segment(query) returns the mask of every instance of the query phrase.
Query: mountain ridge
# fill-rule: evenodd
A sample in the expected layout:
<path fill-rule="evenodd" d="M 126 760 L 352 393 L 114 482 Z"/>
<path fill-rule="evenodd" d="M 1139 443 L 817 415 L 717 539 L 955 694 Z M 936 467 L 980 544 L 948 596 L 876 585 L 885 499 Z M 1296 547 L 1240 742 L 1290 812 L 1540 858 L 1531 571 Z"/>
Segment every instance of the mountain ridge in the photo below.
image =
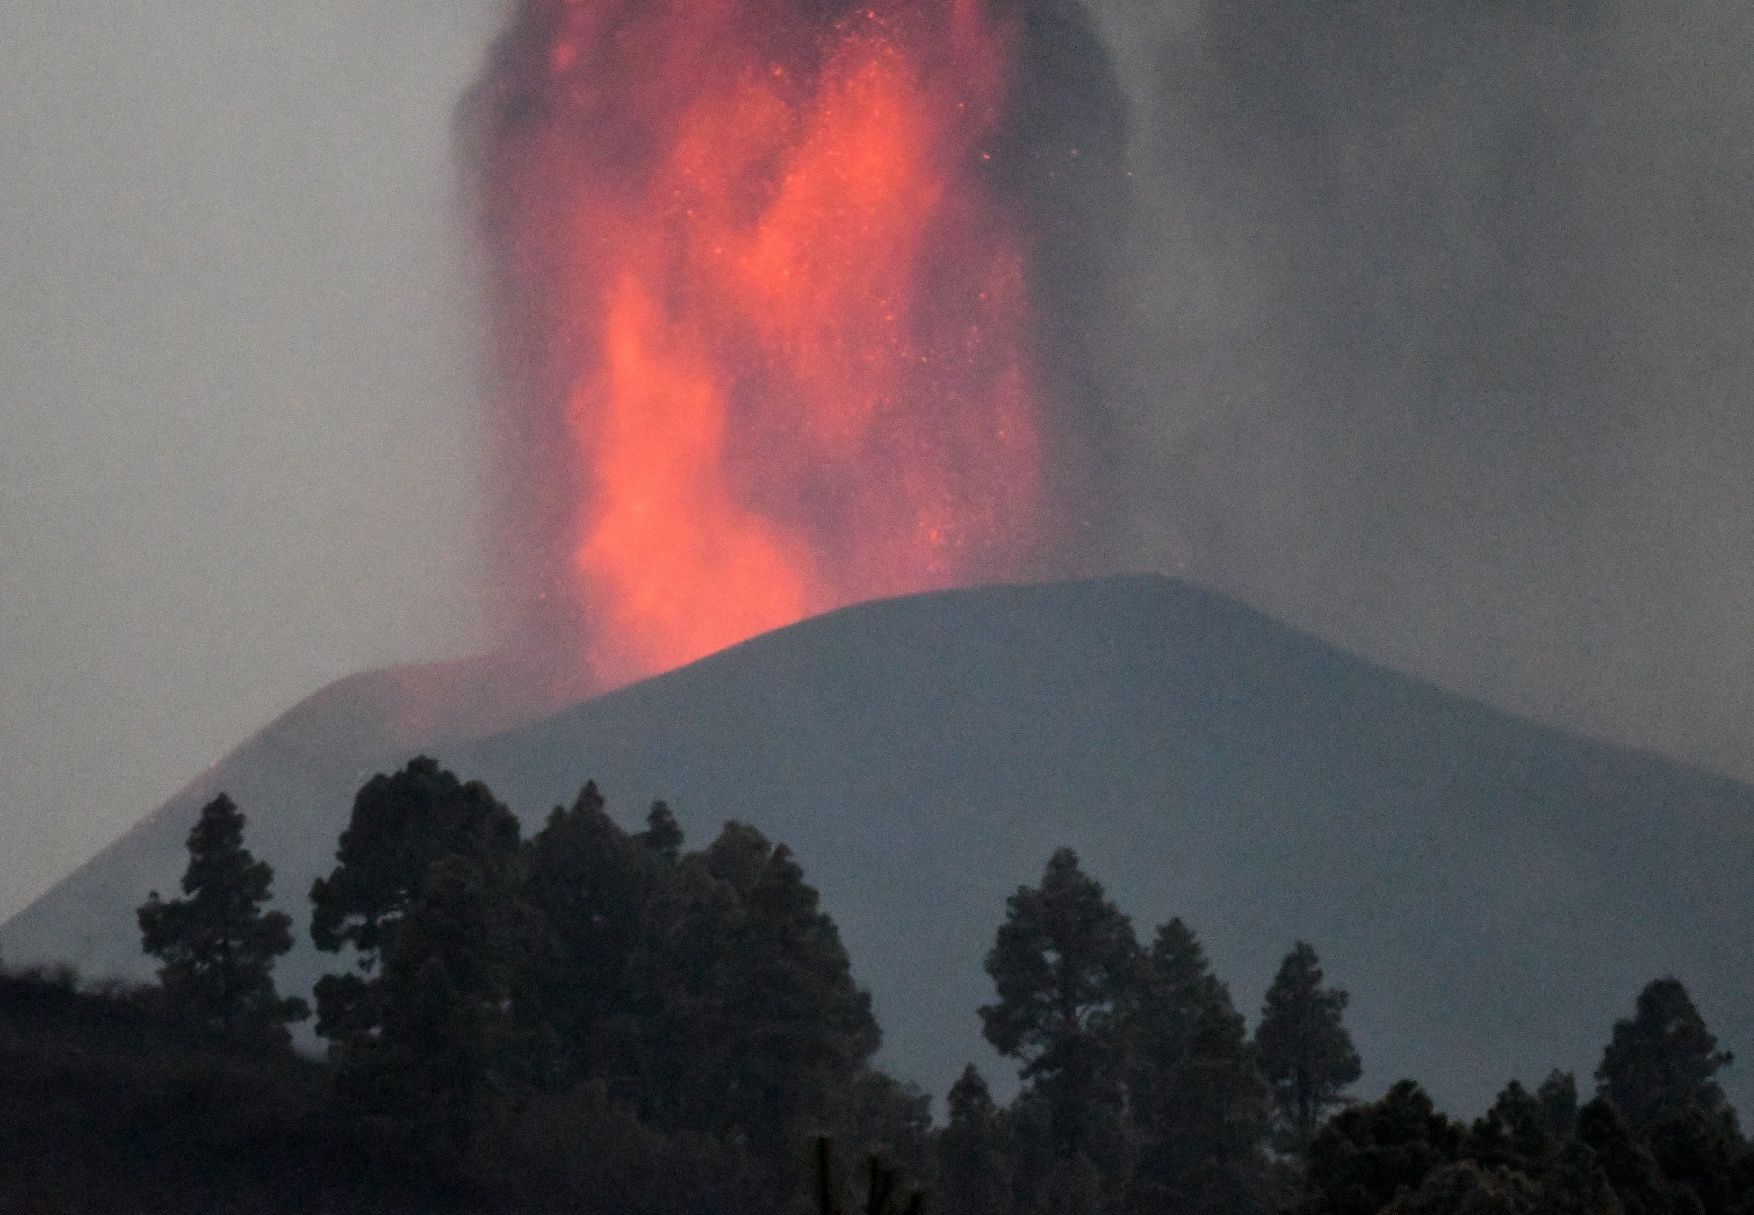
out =
<path fill-rule="evenodd" d="M 1351 1013 L 1374 1087 L 1410 1072 L 1448 1101 L 1478 1107 L 1514 1068 L 1527 1081 L 1560 1064 L 1586 1073 L 1642 981 L 1672 970 L 1687 981 L 1728 1046 L 1754 1041 L 1754 988 L 1731 973 L 1754 949 L 1746 918 L 1754 886 L 1754 791 L 1724 776 L 1517 718 L 1355 656 L 1210 590 L 1162 577 L 975 588 L 854 605 L 748 641 L 689 666 L 493 733 L 428 747 L 463 776 L 483 779 L 529 823 L 595 777 L 627 824 L 656 796 L 670 799 L 695 845 L 735 817 L 792 846 L 841 927 L 859 977 L 874 993 L 892 1068 L 941 1091 L 968 1057 L 1005 1070 L 982 1052 L 974 1009 L 991 995 L 979 965 L 1011 891 L 1036 877 L 1053 846 L 1074 846 L 1144 932 L 1175 914 L 1191 923 L 1251 1015 L 1279 956 L 1296 938 L 1311 938 L 1354 1001 Z M 166 888 L 180 871 L 182 838 L 199 798 L 225 786 L 251 818 L 251 843 L 282 875 L 277 889 L 303 924 L 299 897 L 324 867 L 358 782 L 408 756 L 335 729 L 279 756 L 258 743 L 301 722 L 293 710 L 0 930 L 8 959 L 96 941 L 100 923 L 128 950 L 143 881 Z M 316 972 L 308 951 L 287 973 L 302 982 Z"/>

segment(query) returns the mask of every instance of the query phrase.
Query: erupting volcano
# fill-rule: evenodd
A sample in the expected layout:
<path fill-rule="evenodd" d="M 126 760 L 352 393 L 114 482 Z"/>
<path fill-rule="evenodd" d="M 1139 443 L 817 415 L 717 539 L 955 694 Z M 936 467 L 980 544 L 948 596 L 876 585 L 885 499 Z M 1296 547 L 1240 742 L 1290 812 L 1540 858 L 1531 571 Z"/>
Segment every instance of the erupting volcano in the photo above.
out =
<path fill-rule="evenodd" d="M 756 634 L 859 599 L 1030 574 L 1052 538 L 1057 474 L 1048 476 L 1052 372 L 1036 289 L 1041 240 L 1017 191 L 1019 174 L 1072 171 L 1083 149 L 1019 129 L 1032 6 L 998 0 L 885 0 L 854 6 L 814 0 L 523 0 L 465 111 L 474 188 L 492 272 L 504 503 L 498 540 L 502 579 L 548 645 L 575 661 L 569 689 L 608 687 L 679 665 Z"/>

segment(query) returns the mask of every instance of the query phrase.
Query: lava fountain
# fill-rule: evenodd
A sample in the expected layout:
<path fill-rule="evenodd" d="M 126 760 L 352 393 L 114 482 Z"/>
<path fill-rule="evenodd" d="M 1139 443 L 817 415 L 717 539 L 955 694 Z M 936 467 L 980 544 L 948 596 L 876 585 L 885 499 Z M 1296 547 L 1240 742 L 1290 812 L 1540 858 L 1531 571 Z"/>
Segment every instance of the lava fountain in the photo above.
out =
<path fill-rule="evenodd" d="M 503 577 L 542 634 L 577 661 L 561 678 L 593 690 L 656 673 L 820 611 L 879 596 L 1030 575 L 1050 535 L 1048 443 L 1030 227 L 1002 185 L 1016 95 L 1025 5 L 995 0 L 522 0 L 465 110 L 467 146 L 492 279 L 504 507 L 499 527 Z"/>

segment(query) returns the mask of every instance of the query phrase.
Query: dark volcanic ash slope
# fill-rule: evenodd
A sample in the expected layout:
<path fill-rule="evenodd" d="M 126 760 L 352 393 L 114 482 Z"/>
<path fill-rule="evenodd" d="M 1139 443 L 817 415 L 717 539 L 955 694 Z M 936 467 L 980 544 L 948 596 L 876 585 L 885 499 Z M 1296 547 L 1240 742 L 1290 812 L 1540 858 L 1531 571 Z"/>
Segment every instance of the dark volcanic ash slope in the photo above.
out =
<path fill-rule="evenodd" d="M 974 1009 L 990 996 L 981 963 L 1010 891 L 1035 878 L 1052 848 L 1071 843 L 1144 930 L 1176 914 L 1200 931 L 1243 1008 L 1252 1013 L 1280 955 L 1299 936 L 1313 941 L 1355 1001 L 1350 1015 L 1374 1085 L 1411 1073 L 1460 1110 L 1479 1106 L 1511 1075 L 1536 1080 L 1555 1064 L 1588 1073 L 1611 1024 L 1646 979 L 1673 972 L 1688 982 L 1726 1045 L 1753 1049 L 1754 789 L 1700 771 L 1533 725 L 1368 664 L 1219 596 L 1166 579 L 1136 578 L 936 594 L 854 607 L 756 639 L 699 663 L 494 737 L 437 747 L 447 765 L 486 781 L 531 823 L 594 776 L 629 823 L 655 795 L 669 798 L 697 844 L 727 818 L 744 818 L 795 848 L 841 926 L 861 978 L 875 991 L 891 1068 L 940 1090 L 967 1058 L 984 1058 Z M 395 759 L 390 745 L 361 748 L 313 707 L 289 716 L 7 926 L 0 941 L 8 959 L 70 954 L 89 967 L 132 966 L 132 910 L 150 886 L 174 883 L 198 793 L 224 787 L 237 797 L 285 892 L 302 892 L 327 859 L 360 776 Z M 284 760 L 292 728 L 301 733 L 298 763 Z M 1745 1106 L 1750 1092 L 1743 1074 L 1730 1087 Z"/>

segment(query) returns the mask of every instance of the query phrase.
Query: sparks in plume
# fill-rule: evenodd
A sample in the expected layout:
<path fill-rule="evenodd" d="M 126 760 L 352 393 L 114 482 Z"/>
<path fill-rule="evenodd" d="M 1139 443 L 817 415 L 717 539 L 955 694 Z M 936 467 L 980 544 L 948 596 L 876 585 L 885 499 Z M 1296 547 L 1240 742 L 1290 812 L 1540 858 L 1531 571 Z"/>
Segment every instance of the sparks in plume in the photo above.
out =
<path fill-rule="evenodd" d="M 531 484 L 517 523 L 551 532 L 526 577 L 593 686 L 605 687 L 677 666 L 753 635 L 853 601 L 1018 574 L 1038 539 L 1043 452 L 1023 233 L 988 185 L 989 145 L 1007 104 L 1014 31 L 981 0 L 900 0 L 836 10 L 818 0 L 526 0 L 485 85 L 491 119 L 479 142 L 479 191 L 496 274 L 504 427 Z"/>

